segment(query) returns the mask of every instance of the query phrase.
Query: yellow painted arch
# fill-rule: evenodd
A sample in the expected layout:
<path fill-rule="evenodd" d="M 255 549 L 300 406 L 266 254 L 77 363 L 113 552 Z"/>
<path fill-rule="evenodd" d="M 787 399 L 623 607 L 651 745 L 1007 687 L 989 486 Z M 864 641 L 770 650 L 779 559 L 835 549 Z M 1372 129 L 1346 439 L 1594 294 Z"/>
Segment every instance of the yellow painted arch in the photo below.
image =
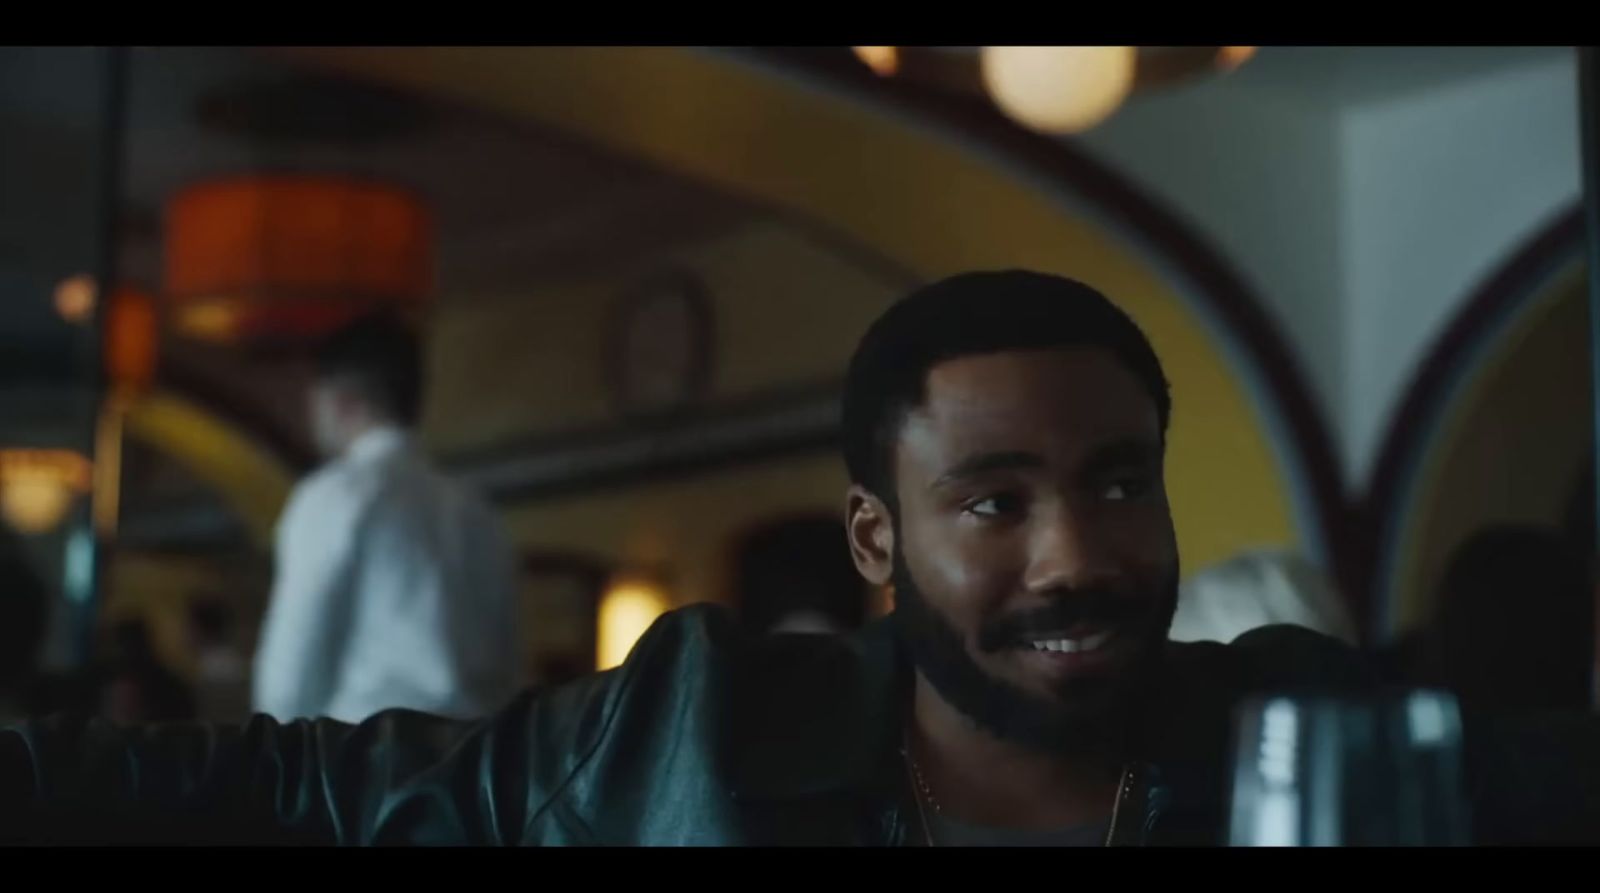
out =
<path fill-rule="evenodd" d="M 1487 336 L 1458 374 L 1435 423 L 1425 433 L 1415 467 L 1395 514 L 1399 524 L 1383 589 L 1384 633 L 1393 635 L 1426 622 L 1435 608 L 1436 590 L 1455 548 L 1483 525 L 1504 522 L 1561 525 L 1573 486 L 1593 446 L 1593 407 L 1588 381 L 1591 353 L 1586 269 L 1576 254 L 1536 286 L 1515 312 Z"/>
<path fill-rule="evenodd" d="M 175 460 L 217 491 L 221 498 L 245 522 L 253 541 L 264 547 L 270 545 L 274 524 L 293 483 L 292 469 L 252 438 L 196 405 L 174 394 L 157 391 L 142 397 L 130 407 L 126 421 L 126 435 L 140 440 Z"/>
<path fill-rule="evenodd" d="M 593 143 L 807 217 L 870 248 L 927 280 L 970 269 L 1024 267 L 1075 276 L 1113 295 L 1150 334 L 1173 382 L 1175 406 L 1169 465 L 1171 495 L 1186 567 L 1197 568 L 1251 546 L 1317 543 L 1314 531 L 1297 529 L 1291 502 L 1291 470 L 1275 455 L 1264 413 L 1177 288 L 1159 272 L 1163 264 L 1098 223 L 1063 196 L 924 124 L 833 94 L 788 74 L 715 53 L 675 48 L 493 48 L 408 47 L 295 49 L 280 54 L 447 96 L 553 127 Z"/>

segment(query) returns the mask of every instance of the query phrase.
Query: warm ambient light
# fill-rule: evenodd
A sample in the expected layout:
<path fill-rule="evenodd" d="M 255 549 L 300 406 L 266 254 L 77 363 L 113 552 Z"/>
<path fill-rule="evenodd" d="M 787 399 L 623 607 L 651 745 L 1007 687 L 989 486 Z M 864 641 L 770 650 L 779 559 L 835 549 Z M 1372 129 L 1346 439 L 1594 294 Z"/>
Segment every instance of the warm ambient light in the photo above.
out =
<path fill-rule="evenodd" d="M 656 619 L 670 608 L 666 593 L 656 584 L 641 579 L 631 578 L 620 580 L 612 585 L 602 597 L 598 611 L 597 670 L 607 670 L 622 664 L 632 647 Z"/>
<path fill-rule="evenodd" d="M 1111 115 L 1129 95 L 1134 83 L 1136 48 L 1129 46 L 983 46 L 981 62 L 984 83 L 997 105 L 1010 117 L 1029 128 L 1050 133 L 1073 133 L 1089 129 Z"/>
<path fill-rule="evenodd" d="M 1252 46 L 1224 46 L 1219 48 L 1216 60 L 1217 66 L 1226 71 L 1230 71 L 1236 69 L 1248 61 L 1256 54 L 1258 47 Z"/>
<path fill-rule="evenodd" d="M 66 450 L 0 449 L 0 512 L 14 529 L 29 534 L 44 534 L 56 528 L 68 513 L 76 496 L 87 491 L 90 483 L 90 463 L 79 454 Z"/>
<path fill-rule="evenodd" d="M 89 320 L 93 314 L 96 302 L 97 292 L 95 278 L 86 274 L 78 274 L 70 277 L 59 283 L 54 293 L 54 305 L 59 316 L 65 321 L 79 325 Z"/>
<path fill-rule="evenodd" d="M 858 59 L 869 67 L 874 73 L 885 77 L 894 75 L 899 70 L 899 51 L 897 46 L 852 46 L 852 50 Z"/>

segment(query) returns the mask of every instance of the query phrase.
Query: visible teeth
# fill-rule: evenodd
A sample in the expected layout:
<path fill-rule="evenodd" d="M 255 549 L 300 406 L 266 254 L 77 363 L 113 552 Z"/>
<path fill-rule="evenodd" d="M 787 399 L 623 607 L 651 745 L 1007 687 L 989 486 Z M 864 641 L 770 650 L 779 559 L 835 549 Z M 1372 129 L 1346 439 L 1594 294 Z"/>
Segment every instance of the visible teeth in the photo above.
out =
<path fill-rule="evenodd" d="M 1038 651 L 1046 651 L 1064 653 L 1076 653 L 1096 650 L 1105 644 L 1111 637 L 1111 632 L 1101 632 L 1079 639 L 1063 639 L 1035 641 L 1031 643 L 1033 648 Z"/>

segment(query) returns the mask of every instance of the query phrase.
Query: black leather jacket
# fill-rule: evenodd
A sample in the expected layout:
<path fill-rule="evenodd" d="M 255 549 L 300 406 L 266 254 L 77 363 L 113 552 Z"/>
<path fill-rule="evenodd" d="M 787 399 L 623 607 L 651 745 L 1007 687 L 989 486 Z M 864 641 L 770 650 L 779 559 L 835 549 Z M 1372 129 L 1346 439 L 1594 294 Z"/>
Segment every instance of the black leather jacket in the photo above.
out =
<path fill-rule="evenodd" d="M 621 668 L 538 694 L 526 694 L 487 722 L 459 723 L 402 711 L 387 712 L 355 726 L 326 721 L 279 724 L 261 717 L 240 728 L 178 725 L 129 730 L 66 718 L 35 721 L 0 733 L 0 834 L 10 841 L 542 845 L 906 845 L 922 839 L 899 750 L 910 672 L 890 626 L 882 621 L 851 637 L 745 637 L 722 609 L 698 607 L 674 612 L 655 624 Z M 1138 751 L 1139 783 L 1120 810 L 1113 844 L 1218 843 L 1223 821 L 1229 711 L 1241 696 L 1255 691 L 1315 687 L 1357 688 L 1375 684 L 1356 654 L 1314 633 L 1283 626 L 1250 633 L 1232 645 L 1174 645 Z M 1524 794 L 1550 784 L 1567 789 L 1556 808 L 1567 829 L 1594 830 L 1594 805 L 1565 777 L 1535 770 L 1511 781 Z M 1567 730 L 1538 732 L 1569 756 L 1600 742 L 1589 723 L 1580 742 Z M 1509 803 L 1500 784 L 1474 788 L 1499 809 Z M 1511 806 L 1511 825 L 1543 813 Z"/>

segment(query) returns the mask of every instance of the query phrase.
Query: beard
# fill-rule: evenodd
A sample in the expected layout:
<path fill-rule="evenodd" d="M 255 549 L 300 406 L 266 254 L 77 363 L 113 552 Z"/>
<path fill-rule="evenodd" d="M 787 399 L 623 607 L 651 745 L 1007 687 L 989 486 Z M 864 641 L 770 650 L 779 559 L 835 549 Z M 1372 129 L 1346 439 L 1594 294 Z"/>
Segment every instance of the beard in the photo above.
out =
<path fill-rule="evenodd" d="M 976 725 L 997 738 L 1047 753 L 1089 753 L 1121 748 L 1130 724 L 1156 679 L 1178 596 L 1177 570 L 1153 592 L 1134 598 L 1101 591 L 1073 593 L 1035 611 L 1005 615 L 985 621 L 976 638 L 979 649 L 990 653 L 1017 646 L 1030 629 L 1061 629 L 1085 621 L 1115 625 L 1119 634 L 1135 637 L 1137 652 L 1131 664 L 1113 675 L 1075 678 L 1062 681 L 1048 697 L 986 672 L 969 652 L 960 632 L 929 602 L 911 576 L 896 538 L 894 558 L 895 627 L 915 664 L 942 698 Z"/>

